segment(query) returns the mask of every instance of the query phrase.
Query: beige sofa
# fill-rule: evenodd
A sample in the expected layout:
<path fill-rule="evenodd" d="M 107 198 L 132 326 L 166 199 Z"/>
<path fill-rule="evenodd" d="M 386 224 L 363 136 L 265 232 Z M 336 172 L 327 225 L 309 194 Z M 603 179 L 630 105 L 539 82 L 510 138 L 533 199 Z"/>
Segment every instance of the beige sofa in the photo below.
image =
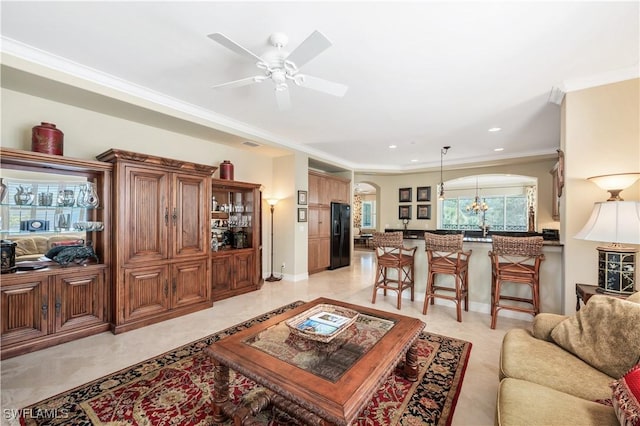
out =
<path fill-rule="evenodd" d="M 53 247 L 60 244 L 84 244 L 85 233 L 54 234 L 49 235 L 45 234 L 33 234 L 16 236 L 12 236 L 6 239 L 16 242 L 16 262 L 25 261 L 32 261 L 37 260 L 46 254 Z"/>
<path fill-rule="evenodd" d="M 611 404 L 612 394 L 611 385 L 640 361 L 640 291 L 625 300 L 601 295 L 593 296 L 584 308 L 571 317 L 552 314 L 539 314 L 534 319 L 532 330 L 514 329 L 507 332 L 502 343 L 500 361 L 500 381 L 496 406 L 495 425 L 582 425 L 619 425 L 617 413 Z"/>

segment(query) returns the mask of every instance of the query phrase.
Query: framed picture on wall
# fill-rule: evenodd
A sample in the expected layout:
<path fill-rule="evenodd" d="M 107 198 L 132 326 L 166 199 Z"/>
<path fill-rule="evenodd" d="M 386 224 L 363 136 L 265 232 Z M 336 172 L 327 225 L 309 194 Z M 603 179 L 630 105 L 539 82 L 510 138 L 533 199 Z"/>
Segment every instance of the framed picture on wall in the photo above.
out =
<path fill-rule="evenodd" d="M 399 202 L 411 202 L 412 200 L 412 188 L 400 188 L 399 191 Z"/>
<path fill-rule="evenodd" d="M 307 191 L 299 190 L 297 193 L 297 199 L 298 197 L 297 203 L 300 205 L 307 205 Z"/>
<path fill-rule="evenodd" d="M 425 204 L 421 205 L 417 205 L 417 219 L 431 219 L 431 205 L 429 204 Z"/>
<path fill-rule="evenodd" d="M 298 222 L 307 222 L 307 208 L 298 208 Z"/>
<path fill-rule="evenodd" d="M 399 219 L 411 219 L 411 206 L 399 206 Z"/>
<path fill-rule="evenodd" d="M 427 201 L 427 202 L 431 201 L 431 188 L 430 186 L 426 186 L 424 187 L 417 187 L 417 201 L 419 202 L 423 201 L 421 202 Z"/>

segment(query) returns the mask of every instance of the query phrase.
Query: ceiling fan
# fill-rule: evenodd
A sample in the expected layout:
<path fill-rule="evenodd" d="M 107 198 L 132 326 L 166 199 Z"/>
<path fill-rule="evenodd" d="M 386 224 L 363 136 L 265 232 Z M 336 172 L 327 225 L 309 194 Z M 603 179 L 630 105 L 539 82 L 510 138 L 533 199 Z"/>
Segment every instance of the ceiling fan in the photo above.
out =
<path fill-rule="evenodd" d="M 290 53 L 284 49 L 288 42 L 288 37 L 282 33 L 273 33 L 268 40 L 272 46 L 265 52 L 259 56 L 235 42 L 223 34 L 215 33 L 208 35 L 208 37 L 243 57 L 255 63 L 258 69 L 262 70 L 262 74 L 213 86 L 213 88 L 232 87 L 238 87 L 262 82 L 269 79 L 274 83 L 277 104 L 282 111 L 291 107 L 288 83 L 292 82 L 296 85 L 326 93 L 334 96 L 343 97 L 349 86 L 300 73 L 299 69 L 333 44 L 320 31 L 315 31 L 306 38 L 301 44 Z"/>

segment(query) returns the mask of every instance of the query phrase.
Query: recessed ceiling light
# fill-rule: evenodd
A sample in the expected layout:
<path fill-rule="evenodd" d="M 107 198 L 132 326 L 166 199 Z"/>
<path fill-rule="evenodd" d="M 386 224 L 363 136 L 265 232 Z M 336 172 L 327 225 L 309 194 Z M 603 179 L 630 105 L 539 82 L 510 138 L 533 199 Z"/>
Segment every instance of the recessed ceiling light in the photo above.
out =
<path fill-rule="evenodd" d="M 499 152 L 504 150 L 504 148 L 495 148 L 494 150 L 495 152 Z"/>
<path fill-rule="evenodd" d="M 502 130 L 500 127 L 493 127 L 488 129 L 489 132 L 498 132 Z"/>
<path fill-rule="evenodd" d="M 393 149 L 397 148 L 397 145 L 389 145 L 389 147 L 387 148 Z"/>
<path fill-rule="evenodd" d="M 414 163 L 420 161 L 417 159 L 411 159 L 410 161 Z"/>

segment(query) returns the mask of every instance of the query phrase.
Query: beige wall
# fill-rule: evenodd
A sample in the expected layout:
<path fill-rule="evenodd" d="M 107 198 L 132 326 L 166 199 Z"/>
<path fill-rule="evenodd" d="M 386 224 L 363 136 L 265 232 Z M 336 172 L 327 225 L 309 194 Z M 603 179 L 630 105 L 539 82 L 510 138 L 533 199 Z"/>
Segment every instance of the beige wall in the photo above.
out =
<path fill-rule="evenodd" d="M 572 238 L 585 224 L 592 210 L 593 203 L 607 200 L 608 193 L 585 179 L 591 176 L 629 172 L 640 172 L 640 78 L 568 93 L 563 106 L 562 146 L 565 152 L 566 164 L 566 186 L 561 202 L 562 237 L 565 244 L 565 312 L 572 312 L 575 308 L 575 283 L 597 284 L 597 247 L 605 243 L 577 240 Z M 640 181 L 621 193 L 626 201 L 640 201 Z"/>
<path fill-rule="evenodd" d="M 276 225 L 285 229 L 277 241 L 274 268 L 278 273 L 282 260 L 288 264 L 285 272 L 298 276 L 306 270 L 306 245 L 301 243 L 306 237 L 306 224 L 297 224 L 295 191 L 307 189 L 305 165 L 308 158 L 297 153 L 274 160 L 267 156 L 208 141 L 2 88 L 2 127 L 0 133 L 2 146 L 30 150 L 30 133 L 33 126 L 43 121 L 56 123 L 65 133 L 65 156 L 89 159 L 110 148 L 118 148 L 213 165 L 227 159 L 234 163 L 236 180 L 262 183 L 265 196 L 282 196 L 283 203 L 277 207 Z M 566 164 L 566 186 L 561 202 L 561 238 L 565 244 L 564 299 L 565 312 L 572 312 L 575 305 L 574 286 L 575 282 L 596 283 L 596 243 L 572 239 L 589 216 L 594 202 L 606 199 L 606 193 L 584 178 L 599 174 L 640 171 L 639 79 L 629 81 L 568 93 L 563 104 L 561 145 L 565 152 Z M 432 186 L 432 220 L 412 220 L 411 228 L 435 229 L 437 213 L 436 190 L 439 179 L 439 172 L 385 176 L 355 175 L 354 182 L 370 182 L 378 187 L 378 228 L 397 227 L 398 187 L 413 187 L 420 186 Z M 458 170 L 445 167 L 445 180 L 476 174 L 510 173 L 537 177 L 539 189 L 537 228 L 558 226 L 551 218 L 551 177 L 549 171 L 556 160 L 548 160 L 493 167 Z M 263 212 L 263 272 L 268 274 L 270 262 L 269 243 L 269 211 L 266 207 Z M 640 182 L 622 193 L 626 200 L 640 200 Z"/>
<path fill-rule="evenodd" d="M 297 281 L 307 278 L 308 222 L 297 222 L 298 208 L 308 208 L 308 206 L 297 206 L 297 190 L 303 190 L 308 191 L 308 157 L 298 152 L 294 154 L 273 159 L 273 181 L 276 192 L 273 196 L 280 200 L 276 206 L 274 213 L 274 273 L 278 276 L 282 272 L 286 280 Z M 283 271 L 281 267 L 284 261 L 286 265 Z"/>
<path fill-rule="evenodd" d="M 9 90 L 2 89 L 1 136 L 2 146 L 11 148 L 31 150 L 31 128 L 43 121 L 55 123 L 64 133 L 64 156 L 86 159 L 95 159 L 95 156 L 111 148 L 117 148 L 211 165 L 217 165 L 224 160 L 230 160 L 234 165 L 234 174 L 235 180 L 262 184 L 265 196 L 274 192 L 273 169 L 273 162 L 271 158 L 243 150 L 176 133 L 88 110 Z M 269 268 L 269 209 L 263 205 L 263 271 L 267 272 Z M 278 181 L 291 180 L 290 175 Z M 280 263 L 275 267 L 279 272 Z M 213 177 L 218 177 L 218 170 Z M 289 196 L 293 193 L 290 187 Z"/>
<path fill-rule="evenodd" d="M 356 174 L 355 183 L 362 182 L 372 183 L 380 187 L 377 193 L 379 202 L 378 229 L 382 230 L 386 228 L 402 228 L 402 224 L 398 217 L 398 188 L 412 187 L 412 203 L 402 203 L 402 205 L 412 205 L 412 219 L 408 225 L 409 229 L 437 229 L 438 202 L 437 189 L 441 175 L 438 169 L 438 172 L 377 176 Z M 560 224 L 551 218 L 552 196 L 552 177 L 549 172 L 555 163 L 555 159 L 509 165 L 455 170 L 445 169 L 444 176 L 445 181 L 467 176 L 483 174 L 513 174 L 530 176 L 538 178 L 538 209 L 537 226 L 538 232 L 543 228 L 558 228 Z M 417 204 L 432 204 L 431 220 L 416 220 Z M 417 186 L 431 186 L 431 202 L 416 202 Z M 445 193 L 447 187 L 445 183 Z"/>

